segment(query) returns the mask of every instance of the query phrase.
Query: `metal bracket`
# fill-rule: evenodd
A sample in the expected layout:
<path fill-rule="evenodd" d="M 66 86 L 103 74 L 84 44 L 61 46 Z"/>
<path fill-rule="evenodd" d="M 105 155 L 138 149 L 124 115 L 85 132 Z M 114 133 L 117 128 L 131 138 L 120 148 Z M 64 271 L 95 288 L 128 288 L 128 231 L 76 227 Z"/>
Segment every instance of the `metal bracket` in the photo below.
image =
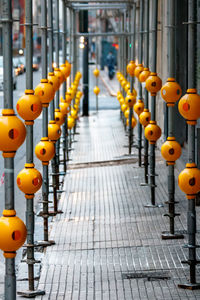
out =
<path fill-rule="evenodd" d="M 56 190 L 56 193 L 60 193 L 67 192 L 65 190 Z M 49 191 L 49 193 L 53 193 L 55 191 Z M 52 203 L 52 202 L 51 201 L 51 203 Z"/>
<path fill-rule="evenodd" d="M 183 25 L 187 25 L 198 24 L 196 25 L 200 24 L 200 21 L 195 22 L 193 21 L 190 21 L 186 22 L 182 22 Z"/>
<path fill-rule="evenodd" d="M 24 262 L 30 265 L 33 265 L 37 263 L 41 263 L 41 261 L 40 260 L 30 259 L 24 259 L 20 261 L 23 262 Z"/>
<path fill-rule="evenodd" d="M 183 239 L 184 237 L 184 235 L 180 233 L 176 232 L 172 234 L 172 233 L 165 231 L 163 232 L 162 233 L 161 237 L 163 240 L 176 239 Z"/>
<path fill-rule="evenodd" d="M 32 26 L 30 27 L 34 26 L 38 26 L 38 24 L 34 23 L 36 24 L 32 23 L 25 23 L 23 24 L 19 24 L 19 26 Z"/>
<path fill-rule="evenodd" d="M 166 216 L 170 218 L 173 218 L 177 216 L 180 216 L 180 213 L 173 213 L 175 214 L 170 213 L 166 213 L 162 215 L 165 216 Z"/>
<path fill-rule="evenodd" d="M 39 295 L 45 295 L 45 291 L 43 290 L 38 290 L 30 291 L 32 290 L 28 290 L 26 291 L 17 291 L 17 294 L 23 297 L 28 298 L 33 298 Z"/>

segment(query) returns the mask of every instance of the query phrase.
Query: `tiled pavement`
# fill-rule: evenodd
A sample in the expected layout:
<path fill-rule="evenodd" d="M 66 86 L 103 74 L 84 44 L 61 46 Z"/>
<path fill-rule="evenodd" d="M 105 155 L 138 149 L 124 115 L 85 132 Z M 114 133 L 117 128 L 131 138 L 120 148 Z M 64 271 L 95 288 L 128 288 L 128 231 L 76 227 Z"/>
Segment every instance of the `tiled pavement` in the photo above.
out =
<path fill-rule="evenodd" d="M 162 216 L 167 210 L 166 205 L 162 208 L 144 208 L 144 204 L 149 203 L 150 192 L 148 187 L 139 187 L 143 179 L 143 169 L 137 166 L 137 153 L 135 149 L 131 164 L 125 147 L 127 140 L 117 110 L 99 111 L 98 115 L 92 114 L 89 118 L 80 118 L 77 140 L 73 145 L 74 149 L 72 154 L 68 172 L 64 184 L 65 193 L 61 196 L 59 207 L 64 212 L 53 219 L 50 238 L 56 241 L 56 245 L 47 248 L 42 263 L 42 269 L 39 284 L 39 289 L 45 289 L 46 295 L 36 299 L 49 299 L 53 300 L 70 299 L 96 299 L 142 300 L 149 299 L 200 299 L 200 291 L 190 291 L 179 289 L 176 284 L 186 281 L 189 274 L 187 266 L 181 264 L 181 260 L 187 258 L 187 251 L 182 247 L 187 241 L 187 235 L 185 240 L 175 240 L 161 241 L 161 231 L 168 230 L 168 219 Z M 167 169 L 164 162 L 158 152 L 157 165 L 157 179 L 156 202 L 163 203 L 167 198 Z M 186 220 L 187 200 L 177 187 L 177 198 L 180 202 L 176 210 L 181 212 L 181 216 L 176 218 L 176 229 L 186 231 Z M 167 279 L 128 278 L 132 275 L 141 276 L 152 272 L 159 272 L 158 275 L 167 276 Z M 109 165 L 110 161 L 114 162 Z M 199 216 L 199 208 L 197 210 Z"/>

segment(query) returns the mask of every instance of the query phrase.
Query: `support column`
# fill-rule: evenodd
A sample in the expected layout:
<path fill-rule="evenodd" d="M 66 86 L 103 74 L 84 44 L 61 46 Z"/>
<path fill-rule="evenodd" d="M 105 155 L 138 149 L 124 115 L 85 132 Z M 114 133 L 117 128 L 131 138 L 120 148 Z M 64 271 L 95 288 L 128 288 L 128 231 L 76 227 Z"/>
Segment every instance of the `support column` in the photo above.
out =
<path fill-rule="evenodd" d="M 168 205 L 168 213 L 164 214 L 169 218 L 169 232 L 162 232 L 162 239 L 177 239 L 184 238 L 183 234 L 175 232 L 175 217 L 181 215 L 175 212 L 175 204 L 178 202 L 175 202 L 175 183 L 174 168 L 175 162 L 170 162 L 168 165 L 168 201 L 166 202 Z M 176 78 L 175 65 L 176 67 L 175 60 L 175 7 L 176 1 L 172 0 L 168 0 L 167 13 L 168 20 L 167 24 L 168 42 L 168 78 Z M 174 134 L 174 124 L 175 126 L 174 111 L 175 107 L 168 104 L 166 106 L 166 110 L 168 113 L 168 117 L 167 128 L 168 136 L 167 140 L 172 142 L 175 141 Z M 166 144 L 163 144 L 163 148 L 164 146 Z M 165 86 L 162 87 L 165 88 Z M 181 97 L 181 92 L 180 95 Z"/>
<path fill-rule="evenodd" d="M 82 110 L 83 116 L 89 116 L 89 74 L 88 55 L 89 46 L 88 43 L 88 37 L 84 37 L 83 59 L 83 102 L 83 112 Z M 78 30 L 82 33 L 88 33 L 88 11 L 86 10 L 80 12 L 80 30 Z"/>
<path fill-rule="evenodd" d="M 196 258 L 196 251 L 197 247 L 199 247 L 196 243 L 196 220 L 195 195 L 187 195 L 188 205 L 187 219 L 188 239 L 188 244 L 184 246 L 188 249 L 189 254 L 188 256 L 188 260 L 181 262 L 189 265 L 190 271 L 189 283 L 181 284 L 177 285 L 181 288 L 187 289 L 191 290 L 200 289 L 200 283 L 196 283 L 196 265 L 200 263 Z M 195 92 L 195 84 L 196 86 L 195 77 L 195 70 L 196 64 L 195 55 L 196 49 L 195 45 L 196 41 L 196 4 L 197 4 L 195 0 L 188 0 L 188 83 L 189 91 Z M 195 123 L 187 121 L 188 125 L 188 165 L 193 165 L 195 168 Z M 189 184 L 194 186 L 198 183 L 194 180 L 194 176 L 190 179 Z M 192 100 L 195 101 L 195 99 Z"/>
<path fill-rule="evenodd" d="M 144 23 L 145 21 L 144 28 L 145 33 L 144 36 L 144 66 L 145 68 L 149 68 L 149 0 L 145 0 L 144 13 Z M 149 144 L 148 140 L 147 140 L 144 135 L 144 164 L 143 162 L 144 168 L 144 177 L 145 181 L 144 184 L 140 184 L 143 185 L 147 185 L 148 183 L 148 170 L 149 162 L 148 158 L 149 154 Z M 148 92 L 146 88 L 144 88 L 144 108 L 147 109 L 149 108 L 149 96 Z"/>
<path fill-rule="evenodd" d="M 139 34 L 138 53 L 138 63 L 141 64 L 143 63 L 143 16 L 144 0 L 140 0 L 140 9 L 139 28 Z M 142 164 L 142 126 L 138 120 L 138 122 L 138 160 L 138 164 L 140 168 Z M 142 89 L 142 85 L 139 81 L 138 83 L 139 91 L 139 95 L 138 99 L 141 100 L 143 100 Z"/>

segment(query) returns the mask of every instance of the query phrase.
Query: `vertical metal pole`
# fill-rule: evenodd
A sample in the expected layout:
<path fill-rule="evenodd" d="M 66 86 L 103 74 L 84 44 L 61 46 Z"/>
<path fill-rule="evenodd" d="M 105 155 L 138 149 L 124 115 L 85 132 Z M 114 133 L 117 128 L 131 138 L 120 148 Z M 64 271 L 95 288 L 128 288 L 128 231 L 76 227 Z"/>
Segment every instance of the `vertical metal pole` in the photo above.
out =
<path fill-rule="evenodd" d="M 55 8 L 55 49 L 56 63 L 56 67 L 59 68 L 59 48 L 60 44 L 59 33 L 59 0 L 56 0 L 55 3 L 56 3 Z M 56 147 L 56 188 L 59 189 L 59 172 L 60 156 L 59 158 L 60 150 L 60 140 L 61 139 L 57 140 L 55 147 Z M 55 106 L 56 109 L 59 109 L 59 107 L 60 93 L 59 88 L 56 93 L 56 97 Z"/>
<path fill-rule="evenodd" d="M 83 59 L 83 101 L 83 116 L 88 116 L 89 114 L 89 89 L 88 91 L 89 85 L 89 79 L 88 60 L 88 51 L 89 47 L 88 42 L 88 37 L 85 37 L 84 40 Z M 83 32 L 88 33 L 88 11 L 86 10 L 80 12 L 80 32 Z"/>
<path fill-rule="evenodd" d="M 149 0 L 145 0 L 145 5 L 144 14 L 145 12 L 144 21 L 145 19 L 144 29 L 145 33 L 144 38 L 144 64 L 147 69 L 149 66 Z M 149 145 L 148 140 L 147 140 L 144 135 L 144 174 L 145 184 L 148 184 L 148 166 L 149 164 L 148 159 L 148 155 Z M 145 87 L 144 92 L 144 107 L 148 109 L 149 107 L 148 91 L 147 91 Z"/>
<path fill-rule="evenodd" d="M 69 19 L 69 61 L 71 64 L 71 66 L 73 62 L 72 59 L 72 20 L 71 9 L 72 8 L 68 7 Z M 69 149 L 71 149 L 72 139 L 72 135 L 71 130 L 67 132 L 69 132 Z M 72 80 L 72 71 L 69 77 L 69 86 L 71 86 Z"/>
<path fill-rule="evenodd" d="M 73 80 L 75 79 L 75 75 L 77 70 L 76 63 L 76 42 L 75 33 L 76 21 L 76 17 L 75 12 L 76 11 L 72 10 L 72 21 L 73 27 L 72 27 L 73 47 Z"/>
<path fill-rule="evenodd" d="M 34 215 L 34 209 L 33 205 L 34 197 L 30 199 L 26 199 L 26 216 L 27 238 L 27 254 L 28 272 L 29 290 L 32 291 L 34 290 L 34 264 L 32 263 L 34 260 L 34 222 L 35 224 Z M 33 90 L 33 71 L 32 66 L 33 46 L 32 23 L 32 0 L 26 0 L 25 10 L 26 30 L 26 38 L 25 42 L 26 48 L 26 90 Z M 26 139 L 26 163 L 33 163 L 33 125 L 26 125 L 26 130 L 27 134 Z"/>
<path fill-rule="evenodd" d="M 71 10 L 70 8 L 68 9 L 69 15 L 69 60 L 71 64 L 73 63 L 72 60 L 72 31 L 71 33 L 72 27 L 72 21 Z M 70 73 L 69 83 L 71 86 L 72 79 L 71 81 L 72 76 Z M 70 130 L 70 134 L 71 136 L 71 132 Z"/>
<path fill-rule="evenodd" d="M 152 72 L 156 72 L 157 49 L 157 22 L 158 4 L 158 0 L 152 0 L 152 16 L 151 20 L 152 48 L 152 61 L 151 70 Z M 151 205 L 155 207 L 155 144 L 150 144 L 150 179 L 151 199 Z M 156 100 L 156 96 L 151 96 L 151 119 L 153 122 L 156 118 L 156 106 L 155 104 Z"/>
<path fill-rule="evenodd" d="M 187 225 L 188 233 L 188 243 L 187 247 L 189 252 L 189 256 L 188 261 L 185 262 L 189 264 L 190 270 L 190 283 L 182 285 L 178 286 L 182 288 L 193 289 L 200 289 L 200 284 L 196 282 L 196 264 L 198 263 L 196 259 L 196 247 L 197 249 L 196 240 L 196 215 L 195 202 L 195 198 L 193 199 L 188 199 Z M 196 64 L 195 61 L 195 57 L 196 27 L 196 1 L 192 0 L 188 0 L 188 86 L 190 89 L 195 88 L 195 68 Z M 195 163 L 195 125 L 188 125 L 188 163 Z"/>
<path fill-rule="evenodd" d="M 95 50 L 96 65 L 96 70 L 98 67 L 98 47 L 97 45 L 98 41 L 98 37 L 96 37 Z M 96 95 L 96 110 L 98 113 L 98 95 Z M 97 11 L 96 14 L 96 32 L 98 31 L 97 28 Z M 96 76 L 96 86 L 98 86 L 98 76 Z"/>
<path fill-rule="evenodd" d="M 66 10 L 65 1 L 63 0 L 62 3 L 62 60 L 63 64 L 65 64 L 66 58 L 66 42 L 67 44 L 66 37 Z M 66 173 L 67 170 L 66 165 L 66 159 L 67 143 L 66 139 L 67 123 L 67 115 L 66 115 L 64 124 L 63 125 L 63 131 L 62 129 L 63 135 L 63 154 L 64 172 Z M 66 83 L 64 83 L 62 87 L 62 94 L 64 99 L 65 99 L 66 87 Z"/>
<path fill-rule="evenodd" d="M 49 49 L 49 72 L 53 72 L 53 60 L 54 62 L 53 55 L 53 7 L 52 0 L 48 0 L 48 29 Z M 52 214 L 56 214 L 57 210 L 57 195 L 56 176 L 56 156 L 54 156 L 51 161 L 52 175 L 53 196 L 54 200 L 54 210 L 52 213 Z M 51 120 L 54 120 L 55 119 L 54 115 L 55 105 L 55 99 L 53 99 L 50 104 L 50 116 Z"/>
<path fill-rule="evenodd" d="M 168 28 L 167 26 L 168 33 L 168 77 L 171 78 L 175 78 L 175 1 L 173 0 L 168 0 L 167 7 Z M 169 213 L 165 215 L 170 218 L 169 219 L 170 223 L 170 228 L 169 232 L 163 232 L 162 237 L 162 239 L 174 239 L 183 238 L 185 237 L 181 234 L 175 233 L 174 225 L 174 221 L 175 217 L 180 215 L 175 213 L 175 196 L 174 198 L 175 190 L 175 186 L 174 165 L 169 164 L 171 165 L 168 165 L 168 197 Z M 167 129 L 169 137 L 174 137 L 174 126 L 175 122 L 174 117 L 174 108 L 175 107 L 172 106 L 168 107 L 168 127 Z"/>
<path fill-rule="evenodd" d="M 127 56 L 127 40 L 125 35 L 123 37 L 123 48 L 124 46 L 123 55 L 123 73 L 126 78 L 126 72 Z M 123 32 L 125 33 L 126 31 L 126 12 L 127 14 L 126 10 L 124 10 L 123 19 Z"/>
<path fill-rule="evenodd" d="M 80 64 L 79 59 L 80 61 L 79 52 L 79 41 L 76 37 L 75 42 L 76 40 L 76 70 L 78 71 L 80 67 L 79 66 L 79 62 Z M 77 34 L 77 28 L 78 30 L 77 26 L 78 22 L 79 22 L 78 17 L 78 12 L 76 12 L 76 23 L 75 30 L 75 34 Z"/>
<path fill-rule="evenodd" d="M 123 72 L 122 66 L 123 52 L 123 47 L 122 36 L 120 36 L 119 39 L 119 52 L 120 50 L 119 55 L 119 70 L 122 74 Z M 119 10 L 119 31 L 123 32 L 122 31 L 123 25 L 123 16 L 120 12 Z M 119 82 L 120 90 L 121 91 L 123 92 L 122 88 Z"/>
<path fill-rule="evenodd" d="M 46 0 L 41 0 L 41 39 L 42 61 L 42 78 L 45 79 L 47 78 L 47 9 Z M 48 213 L 48 200 L 49 188 L 48 169 L 48 165 L 43 165 L 43 181 L 42 186 L 43 208 L 44 230 L 44 242 L 48 244 Z M 48 137 L 48 107 L 43 107 L 43 111 L 42 126 L 43 137 Z"/>
<path fill-rule="evenodd" d="M 13 87 L 12 72 L 13 68 L 12 61 L 12 1 L 2 0 L 2 17 L 4 21 L 2 24 L 3 38 L 3 67 L 4 89 L 4 108 L 13 109 Z M 5 205 L 5 209 L 14 209 L 14 158 L 4 158 L 5 183 L 4 192 Z M 16 299 L 16 286 L 15 263 L 15 258 L 5 258 L 5 300 Z"/>
<path fill-rule="evenodd" d="M 118 44 L 119 46 L 117 54 L 117 67 L 118 71 L 121 71 L 120 66 L 120 56 L 121 48 L 120 39 L 122 38 L 118 37 Z M 117 11 L 118 21 L 118 29 L 120 32 L 120 13 L 121 12 Z M 120 88 L 120 82 L 119 84 L 119 90 Z"/>
<path fill-rule="evenodd" d="M 125 64 L 125 52 L 126 46 L 125 39 L 124 35 L 122 35 L 121 40 L 121 44 L 122 50 L 121 55 L 122 53 L 121 58 L 121 69 L 122 69 L 121 71 L 124 76 L 125 77 L 126 77 Z M 126 15 L 124 10 L 122 14 L 122 32 L 125 32 L 125 19 Z M 125 130 L 126 128 L 126 121 L 125 117 L 123 113 L 121 113 L 122 119 L 124 126 Z M 124 89 L 122 89 L 122 93 L 124 98 L 125 98 L 125 93 Z"/>
<path fill-rule="evenodd" d="M 72 51 L 73 55 L 73 78 L 72 80 L 74 81 L 77 69 L 76 68 L 76 42 L 75 33 L 76 21 L 76 17 L 75 12 L 72 8 L 71 12 L 72 16 L 72 39 L 73 53 Z M 76 119 L 75 122 L 75 126 L 73 128 L 73 135 L 77 134 L 76 133 Z M 73 106 L 75 103 L 75 97 L 73 100 Z"/>
<path fill-rule="evenodd" d="M 138 58 L 139 64 L 142 64 L 143 60 L 143 23 L 143 8 L 144 0 L 140 0 L 140 8 L 139 29 L 139 37 L 138 54 Z M 138 165 L 141 167 L 142 146 L 142 126 L 139 121 L 138 124 Z M 139 99 L 143 100 L 142 95 L 142 85 L 139 81 L 138 86 L 139 84 Z"/>
<path fill-rule="evenodd" d="M 125 56 L 126 46 L 125 37 L 126 36 L 122 35 L 122 40 L 121 38 L 122 44 L 121 42 L 122 50 L 122 57 L 121 55 L 122 60 L 121 61 L 122 73 L 124 76 L 125 77 L 126 77 L 125 64 Z M 126 11 L 124 10 L 122 14 L 122 32 L 125 32 L 125 23 L 126 15 Z M 124 124 L 124 129 L 126 129 L 126 119 L 123 113 L 122 114 L 122 120 Z M 124 98 L 125 98 L 126 94 L 124 89 L 122 89 L 122 93 Z"/>
<path fill-rule="evenodd" d="M 133 141 L 133 132 L 132 123 L 133 111 L 133 107 L 131 107 L 129 111 L 129 154 L 131 154 L 132 147 Z M 135 30 L 135 4 L 133 4 L 133 8 L 129 11 L 129 30 L 131 33 L 131 29 L 134 34 Z M 130 51 L 129 61 L 130 60 L 134 60 L 134 53 L 135 43 L 135 39 L 134 35 L 132 36 L 130 36 L 129 45 L 131 42 L 131 47 L 129 47 Z M 133 81 L 133 77 L 131 77 L 131 84 L 130 89 L 132 93 L 133 90 L 133 86 L 134 82 Z"/>
<path fill-rule="evenodd" d="M 127 63 L 130 61 L 131 57 L 131 45 L 132 47 L 131 42 L 131 35 L 129 35 L 128 38 L 128 56 Z M 131 7 L 129 7 L 128 10 L 128 30 L 130 33 L 132 28 L 131 27 Z"/>

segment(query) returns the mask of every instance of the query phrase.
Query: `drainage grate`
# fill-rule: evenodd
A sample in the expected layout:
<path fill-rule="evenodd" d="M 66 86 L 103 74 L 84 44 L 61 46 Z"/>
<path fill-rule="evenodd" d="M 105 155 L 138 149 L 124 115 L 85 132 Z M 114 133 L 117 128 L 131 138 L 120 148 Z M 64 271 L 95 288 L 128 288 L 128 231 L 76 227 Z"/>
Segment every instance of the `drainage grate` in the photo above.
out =
<path fill-rule="evenodd" d="M 167 280 L 171 279 L 168 272 L 155 272 L 151 271 L 149 272 L 136 272 L 122 273 L 122 279 L 146 279 L 148 281 L 163 280 Z"/>

